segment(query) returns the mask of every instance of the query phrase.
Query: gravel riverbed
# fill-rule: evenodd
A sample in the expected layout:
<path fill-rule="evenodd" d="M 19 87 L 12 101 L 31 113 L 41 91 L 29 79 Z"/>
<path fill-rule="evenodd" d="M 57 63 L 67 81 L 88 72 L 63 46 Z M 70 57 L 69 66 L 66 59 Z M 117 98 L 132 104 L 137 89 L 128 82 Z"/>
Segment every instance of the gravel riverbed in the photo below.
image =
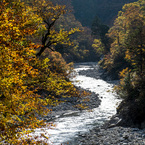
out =
<path fill-rule="evenodd" d="M 60 98 L 59 101 L 62 101 L 66 100 L 65 102 L 61 103 L 58 105 L 54 107 L 54 106 L 49 107 L 49 109 L 53 109 L 52 110 L 48 115 L 43 118 L 43 119 L 47 121 L 54 120 L 54 119 L 69 115 L 83 111 L 83 109 L 79 107 L 76 107 L 80 104 L 82 104 L 85 108 L 86 106 L 86 109 L 91 111 L 91 109 L 98 107 L 100 105 L 101 101 L 98 96 L 98 94 L 96 94 L 87 90 L 86 89 L 85 91 L 89 94 L 87 96 L 79 98 L 75 97 L 67 98 Z M 80 88 L 80 87 L 78 88 L 80 91 L 84 91 L 84 90 L 84 89 Z"/>
<path fill-rule="evenodd" d="M 80 137 L 76 139 L 75 145 L 145 145 L 145 129 L 141 130 L 137 128 L 129 128 L 121 127 L 117 126 L 119 127 L 107 128 L 106 129 L 100 128 L 95 128 L 89 131 L 88 133 L 80 135 Z M 70 142 L 69 144 L 74 144 Z"/>
<path fill-rule="evenodd" d="M 65 143 L 60 144 L 62 145 L 110 145 L 145 145 L 145 129 L 141 129 L 128 127 L 118 126 L 118 122 L 120 121 L 120 118 L 115 115 L 111 119 L 111 120 L 106 122 L 101 126 L 94 127 L 94 128 L 85 133 L 80 133 L 77 137 L 72 140 Z M 79 99 L 74 97 L 70 98 L 65 102 L 57 106 L 52 108 L 54 110 L 44 118 L 46 121 L 55 120 L 56 118 L 60 118 L 64 116 L 71 115 L 82 111 L 82 109 L 76 107 L 76 105 L 82 103 L 87 105 L 89 110 L 90 109 L 96 108 L 100 106 L 101 101 L 98 94 L 89 92 L 92 94 L 86 96 L 85 98 L 81 98 Z M 96 73 L 97 69 L 99 68 L 95 68 L 90 70 L 85 70 L 79 71 L 79 75 L 83 75 L 97 79 L 99 79 L 101 74 L 102 74 L 102 70 L 99 71 L 101 72 Z M 86 101 L 83 100 L 86 99 Z"/>
<path fill-rule="evenodd" d="M 128 127 L 118 126 L 117 123 L 119 121 L 119 117 L 114 117 L 118 115 L 114 115 L 111 120 L 106 122 L 100 127 L 96 127 L 84 134 L 79 135 L 79 137 L 75 139 L 75 143 L 74 141 L 67 143 L 70 145 L 145 145 L 145 129 L 134 128 Z M 92 70 L 83 70 L 79 72 L 80 75 L 84 75 L 98 79 L 100 76 L 100 74 L 99 75 L 96 75 L 96 70 L 95 68 Z M 102 70 L 99 72 L 102 73 Z"/>

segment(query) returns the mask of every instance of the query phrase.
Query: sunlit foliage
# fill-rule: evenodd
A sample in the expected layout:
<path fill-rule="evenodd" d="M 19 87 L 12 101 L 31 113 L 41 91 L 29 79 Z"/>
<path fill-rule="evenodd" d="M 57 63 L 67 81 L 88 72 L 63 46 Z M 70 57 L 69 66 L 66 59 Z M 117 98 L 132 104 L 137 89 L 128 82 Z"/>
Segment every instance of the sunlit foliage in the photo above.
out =
<path fill-rule="evenodd" d="M 0 3 L 0 54 L 0 133 L 0 144 L 6 143 L 7 144 L 20 144 L 23 140 L 23 144 L 31 144 L 24 138 L 19 139 L 21 135 L 28 133 L 32 130 L 41 125 L 45 125 L 44 121 L 39 121 L 38 116 L 42 115 L 46 115 L 50 110 L 45 107 L 47 105 L 56 105 L 60 102 L 56 99 L 60 96 L 67 97 L 78 96 L 78 93 L 76 89 L 68 79 L 66 79 L 70 73 L 70 69 L 62 70 L 63 67 L 58 68 L 58 66 L 54 68 L 54 64 L 50 63 L 51 60 L 47 58 L 41 59 L 37 58 L 35 49 L 41 46 L 33 43 L 30 40 L 31 37 L 40 34 L 45 28 L 43 16 L 36 13 L 32 10 L 31 6 L 26 5 L 22 2 L 16 0 L 12 1 L 6 0 L 2 0 Z M 41 95 L 40 91 L 45 90 L 43 95 Z M 60 31 L 58 37 L 62 32 L 64 36 L 64 32 Z M 36 143 L 32 139 L 31 142 Z M 53 59 L 53 61 L 58 61 Z M 56 9 L 58 8 L 56 5 Z"/>
<path fill-rule="evenodd" d="M 62 28 L 58 29 L 56 29 L 55 25 L 57 21 L 60 17 L 60 16 L 65 14 L 66 13 L 65 6 L 56 4 L 55 6 L 50 0 L 28 0 L 24 2 L 30 6 L 31 6 L 35 14 L 36 14 L 42 18 L 43 22 L 44 23 L 46 27 L 46 31 L 42 33 L 42 35 L 41 42 L 42 46 L 38 53 L 37 52 L 37 56 L 41 56 L 41 55 L 44 51 L 47 48 L 52 49 L 50 50 L 55 51 L 54 46 L 56 46 L 58 44 L 63 44 L 68 45 L 68 46 L 73 44 L 70 39 L 69 36 L 75 33 L 80 31 L 79 28 L 69 28 L 71 29 L 67 31 Z"/>
<path fill-rule="evenodd" d="M 133 97 L 139 98 L 144 96 L 145 94 L 144 90 L 145 82 L 145 51 L 145 1 L 143 0 L 138 0 L 140 1 L 124 5 L 122 9 L 123 10 L 118 13 L 118 16 L 115 21 L 114 25 L 109 31 L 108 35 L 113 41 L 111 44 L 110 52 L 107 54 L 105 54 L 104 61 L 104 65 L 107 70 L 111 71 L 123 69 L 120 73 L 120 75 L 121 79 L 119 89 L 121 94 L 122 92 L 124 96 L 124 97 L 131 98 L 135 98 Z M 128 66 L 128 69 L 125 67 Z"/>
<path fill-rule="evenodd" d="M 97 53 L 96 55 L 94 48 L 93 49 L 91 45 L 92 45 L 93 39 L 91 35 L 91 30 L 89 28 L 85 27 L 83 27 L 81 23 L 77 20 L 76 19 L 73 13 L 74 12 L 70 12 L 64 15 L 61 15 L 59 19 L 57 21 L 55 27 L 57 30 L 64 29 L 65 31 L 69 31 L 72 28 L 80 27 L 78 28 L 82 31 L 78 32 L 76 32 L 72 35 L 69 36 L 69 37 L 73 45 L 67 46 L 69 45 L 63 45 L 65 44 L 59 45 L 61 44 L 56 45 L 55 50 L 61 53 L 63 57 L 66 61 L 70 62 L 71 61 L 76 62 L 93 60 L 93 57 L 95 61 L 96 59 Z"/>
<path fill-rule="evenodd" d="M 94 39 L 94 41 L 92 45 L 93 48 L 95 49 L 97 53 L 101 55 L 104 54 L 105 49 L 104 51 L 105 47 L 103 43 L 102 43 L 100 39 Z"/>

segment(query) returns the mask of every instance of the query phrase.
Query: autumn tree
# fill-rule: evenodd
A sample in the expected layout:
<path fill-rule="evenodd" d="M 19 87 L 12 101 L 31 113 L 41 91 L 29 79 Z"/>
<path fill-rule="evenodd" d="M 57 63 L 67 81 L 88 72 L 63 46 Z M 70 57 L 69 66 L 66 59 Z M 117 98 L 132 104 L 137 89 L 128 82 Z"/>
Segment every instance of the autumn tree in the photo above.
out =
<path fill-rule="evenodd" d="M 77 31 L 81 31 L 77 28 L 72 28 L 71 30 L 67 31 L 66 31 L 63 29 L 58 30 L 58 32 L 55 28 L 55 24 L 56 22 L 60 17 L 60 16 L 65 14 L 66 13 L 65 6 L 63 5 L 57 5 L 59 4 L 54 5 L 50 0 L 28 0 L 28 1 L 24 3 L 26 3 L 30 6 L 31 6 L 34 12 L 35 13 L 40 16 L 43 20 L 43 21 L 46 26 L 46 33 L 45 31 L 42 35 L 42 39 L 41 40 L 42 46 L 41 48 L 37 54 L 37 56 L 40 56 L 47 47 L 53 51 L 55 50 L 53 46 L 54 46 L 59 43 L 59 44 L 72 45 L 72 43 L 69 38 L 69 34 L 70 35 L 76 32 Z"/>
<path fill-rule="evenodd" d="M 41 23 L 41 20 L 42 19 L 30 12 L 31 10 L 28 6 L 26 11 L 24 6 L 16 1 L 12 3 L 4 1 L 1 3 L 0 24 L 1 37 L 0 56 L 0 62 L 1 66 L 0 81 L 0 129 L 1 133 L 0 140 L 8 143 L 15 144 L 17 139 L 19 136 L 18 131 L 24 131 L 24 128 L 30 127 L 34 128 L 40 123 L 34 116 L 36 112 L 37 114 L 39 109 L 42 104 L 47 104 L 45 100 L 40 99 L 39 95 L 33 93 L 38 89 L 34 87 L 37 82 L 36 79 L 38 74 L 39 74 L 38 70 L 33 68 L 31 64 L 37 58 L 31 58 L 35 56 L 35 51 L 33 50 L 34 44 L 26 42 L 25 36 L 34 34 L 38 29 L 37 24 Z M 33 119 L 31 117 L 35 118 Z"/>
<path fill-rule="evenodd" d="M 93 21 L 91 28 L 92 32 L 92 36 L 96 39 L 100 39 L 101 43 L 105 46 L 104 47 L 105 52 L 104 53 L 107 51 L 108 53 L 109 45 L 109 39 L 106 34 L 108 32 L 109 28 L 108 26 L 102 23 L 98 16 L 96 16 Z"/>
<path fill-rule="evenodd" d="M 46 125 L 43 121 L 38 119 L 38 116 L 42 116 L 47 114 L 50 110 L 44 106 L 49 105 L 56 105 L 59 103 L 58 96 L 64 97 L 79 96 L 78 92 L 74 86 L 70 81 L 66 80 L 71 70 L 64 70 L 66 71 L 65 75 L 56 71 L 52 71 L 51 68 L 53 66 L 48 58 L 40 59 L 36 57 L 36 49 L 41 46 L 30 41 L 32 40 L 30 39 L 36 35 L 41 34 L 43 27 L 45 31 L 44 21 L 40 15 L 37 15 L 31 7 L 18 0 L 11 1 L 7 0 L 3 0 L 0 4 L 0 56 L 0 121 L 0 144 L 30 144 L 27 139 L 22 137 L 23 135 L 28 133 L 37 127 L 42 125 Z M 43 96 L 39 91 L 43 89 L 44 91 Z M 31 140 L 31 143 L 36 143 L 35 141 Z"/>
<path fill-rule="evenodd" d="M 123 95 L 130 99 L 130 96 L 143 97 L 144 91 L 144 83 L 145 75 L 144 77 L 145 65 L 145 40 L 144 42 L 145 34 L 145 21 L 144 17 L 145 15 L 144 8 L 145 2 L 141 0 L 137 1 L 139 2 L 136 2 L 124 5 L 122 9 L 123 10 L 118 13 L 118 16 L 115 21 L 113 27 L 109 29 L 108 36 L 114 41 L 111 43 L 110 52 L 104 56 L 104 66 L 108 69 L 106 70 L 118 71 L 119 69 L 121 78 L 120 87 L 121 92 L 127 92 L 127 93 Z M 122 72 L 119 68 L 123 69 Z"/>
<path fill-rule="evenodd" d="M 67 31 L 71 28 L 80 27 L 78 28 L 82 31 L 79 33 L 74 33 L 74 34 L 70 36 L 70 38 L 73 43 L 74 44 L 70 46 L 62 45 L 61 46 L 64 49 L 60 49 L 60 46 L 61 45 L 57 45 L 56 47 L 57 51 L 59 51 L 67 61 L 71 61 L 75 62 L 86 61 L 93 60 L 93 57 L 95 61 L 96 59 L 96 55 L 97 55 L 94 49 L 91 45 L 92 45 L 93 39 L 91 35 L 91 30 L 89 28 L 85 27 L 83 27 L 81 23 L 74 17 L 73 13 L 68 13 L 68 14 L 61 16 L 59 20 L 58 20 L 56 24 L 58 27 L 59 30 L 59 26 L 60 27 Z"/>
<path fill-rule="evenodd" d="M 145 68 L 144 64 L 145 60 L 145 32 L 144 26 L 145 26 L 144 20 L 145 22 L 144 16 L 144 12 L 143 8 L 144 2 L 137 4 L 132 4 L 125 6 L 124 7 L 125 11 L 123 15 L 126 17 L 126 22 L 127 20 L 128 24 L 126 24 L 127 30 L 127 35 L 125 36 L 125 40 L 124 42 L 127 49 L 126 54 L 126 59 L 128 59 L 131 63 L 134 68 L 140 74 L 142 74 Z"/>
<path fill-rule="evenodd" d="M 102 39 L 94 39 L 92 46 L 95 50 L 96 48 L 96 52 L 101 55 L 104 54 L 105 54 L 105 47 L 101 40 Z"/>
<path fill-rule="evenodd" d="M 137 95 L 136 98 L 141 98 L 143 99 L 145 93 L 144 90 L 145 83 L 144 82 L 145 78 L 144 74 L 145 70 L 145 46 L 145 40 L 144 42 L 145 34 L 145 23 L 144 14 L 145 16 L 144 10 L 144 6 L 145 2 L 143 1 L 137 1 L 139 2 L 129 4 L 124 6 L 123 9 L 123 11 L 121 15 L 125 17 L 126 18 L 124 22 L 125 24 L 126 31 L 126 35 L 124 35 L 124 46 L 126 47 L 125 58 L 126 59 L 128 60 L 132 67 L 132 71 L 130 73 L 130 85 L 132 89 L 132 92 L 134 92 L 134 95 L 131 95 L 133 96 Z M 128 96 L 131 96 L 130 93 L 128 93 Z M 124 77 L 125 78 L 128 76 Z"/>
<path fill-rule="evenodd" d="M 115 25 L 111 27 L 108 32 L 107 35 L 109 38 L 110 42 L 109 42 L 110 44 L 109 53 L 104 53 L 104 60 L 103 58 L 104 67 L 110 74 L 115 71 L 116 72 L 114 76 L 116 76 L 116 78 L 117 78 L 119 71 L 120 71 L 127 66 L 128 66 L 128 64 L 126 60 L 125 59 L 125 48 L 123 40 L 124 42 L 124 36 L 126 33 L 124 29 L 124 26 L 122 24 L 122 17 L 118 16 L 119 17 L 115 20 L 114 24 Z"/>
<path fill-rule="evenodd" d="M 109 30 L 107 34 L 111 41 L 110 46 L 109 52 L 104 54 L 104 58 L 102 59 L 100 64 L 104 67 L 109 75 L 113 78 L 117 73 L 117 77 L 114 79 L 120 79 L 119 84 L 115 86 L 115 90 L 123 100 L 117 109 L 118 116 L 122 117 L 122 121 L 118 124 L 123 126 L 126 121 L 125 125 L 132 125 L 134 126 L 139 125 L 136 127 L 141 127 L 141 124 L 145 121 L 144 117 L 145 113 L 144 109 L 145 107 L 145 0 L 140 0 L 133 3 L 125 4 L 122 9 L 122 10 L 118 12 L 118 15 L 114 22 L 114 24 Z M 101 48 L 101 43 L 97 40 L 93 45 Z"/>

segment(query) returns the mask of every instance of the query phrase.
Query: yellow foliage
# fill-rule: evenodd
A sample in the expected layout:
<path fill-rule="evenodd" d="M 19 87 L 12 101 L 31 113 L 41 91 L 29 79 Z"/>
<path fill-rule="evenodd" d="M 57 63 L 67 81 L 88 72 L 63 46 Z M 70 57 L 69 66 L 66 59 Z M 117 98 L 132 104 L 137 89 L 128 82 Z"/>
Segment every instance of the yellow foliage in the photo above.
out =
<path fill-rule="evenodd" d="M 68 31 L 66 31 L 63 29 L 56 29 L 55 26 L 56 21 L 60 18 L 60 16 L 65 14 L 66 13 L 65 6 L 61 5 L 55 5 L 49 0 L 28 0 L 24 2 L 33 8 L 34 13 L 41 17 L 43 19 L 43 23 L 46 27 L 46 34 L 44 30 L 42 34 L 42 43 L 43 47 L 48 48 L 52 47 L 54 44 L 54 46 L 58 44 L 69 45 L 69 46 L 74 44 L 70 40 L 69 36 L 75 33 L 76 32 L 80 32 L 79 28 L 73 28 Z"/>
<path fill-rule="evenodd" d="M 92 46 L 96 51 L 97 53 L 102 54 L 104 53 L 105 49 L 104 50 L 105 47 L 103 43 L 102 43 L 100 39 L 94 39 L 94 41 L 92 45 Z"/>
<path fill-rule="evenodd" d="M 120 72 L 120 77 L 123 77 L 121 78 L 125 77 L 128 72 L 130 72 L 132 71 L 128 69 L 128 67 L 124 69 Z"/>
<path fill-rule="evenodd" d="M 55 97 L 60 95 L 65 97 L 78 96 L 78 93 L 75 87 L 67 80 L 65 75 L 59 75 L 59 72 L 53 72 L 51 69 L 50 59 L 47 58 L 40 60 L 36 57 L 35 49 L 41 46 L 31 42 L 28 38 L 33 34 L 39 33 L 42 22 L 41 17 L 33 12 L 31 8 L 18 1 L 9 2 L 9 0 L 2 0 L 0 8 L 0 52 L 0 114 L 0 143 L 13 144 L 29 144 L 34 141 L 29 141 L 25 138 L 20 141 L 19 138 L 21 134 L 25 134 L 29 133 L 28 128 L 33 130 L 34 129 L 45 124 L 44 122 L 39 120 L 38 117 L 40 115 L 46 115 L 50 110 L 43 106 L 50 105 L 54 105 L 60 103 Z M 44 96 L 40 96 L 38 92 L 43 89 L 47 91 L 47 94 Z M 57 5 L 56 9 L 59 7 Z"/>

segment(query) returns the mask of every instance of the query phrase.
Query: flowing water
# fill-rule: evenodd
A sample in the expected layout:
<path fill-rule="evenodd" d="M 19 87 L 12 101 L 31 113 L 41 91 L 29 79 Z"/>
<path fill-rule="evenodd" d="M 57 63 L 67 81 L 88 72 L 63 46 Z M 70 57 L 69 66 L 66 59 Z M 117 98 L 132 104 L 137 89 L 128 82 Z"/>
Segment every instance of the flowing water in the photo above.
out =
<path fill-rule="evenodd" d="M 73 83 L 77 86 L 80 86 L 81 88 L 89 90 L 94 93 L 99 94 L 99 98 L 101 99 L 101 104 L 98 108 L 94 108 L 91 112 L 89 111 L 84 111 L 71 113 L 70 115 L 68 114 L 56 119 L 55 120 L 56 127 L 52 129 L 42 128 L 44 129 L 36 129 L 35 134 L 36 135 L 41 136 L 41 134 L 45 132 L 45 136 L 49 136 L 49 142 L 46 139 L 46 142 L 51 143 L 49 144 L 59 145 L 63 144 L 65 142 L 73 141 L 78 135 L 89 131 L 91 129 L 97 126 L 101 125 L 113 115 L 116 113 L 116 108 L 118 104 L 121 100 L 117 98 L 116 94 L 114 93 L 113 92 L 113 88 L 115 81 L 113 82 L 107 82 L 101 79 L 100 78 L 96 79 L 92 77 L 85 77 L 87 76 L 77 74 L 74 80 L 80 80 Z M 98 67 L 97 63 L 79 63 L 81 64 L 76 64 L 75 67 L 76 72 L 78 72 L 82 70 L 89 70 L 90 72 L 95 69 L 96 71 L 96 75 L 101 75 L 97 71 Z M 45 139 L 42 137 L 38 139 Z"/>

